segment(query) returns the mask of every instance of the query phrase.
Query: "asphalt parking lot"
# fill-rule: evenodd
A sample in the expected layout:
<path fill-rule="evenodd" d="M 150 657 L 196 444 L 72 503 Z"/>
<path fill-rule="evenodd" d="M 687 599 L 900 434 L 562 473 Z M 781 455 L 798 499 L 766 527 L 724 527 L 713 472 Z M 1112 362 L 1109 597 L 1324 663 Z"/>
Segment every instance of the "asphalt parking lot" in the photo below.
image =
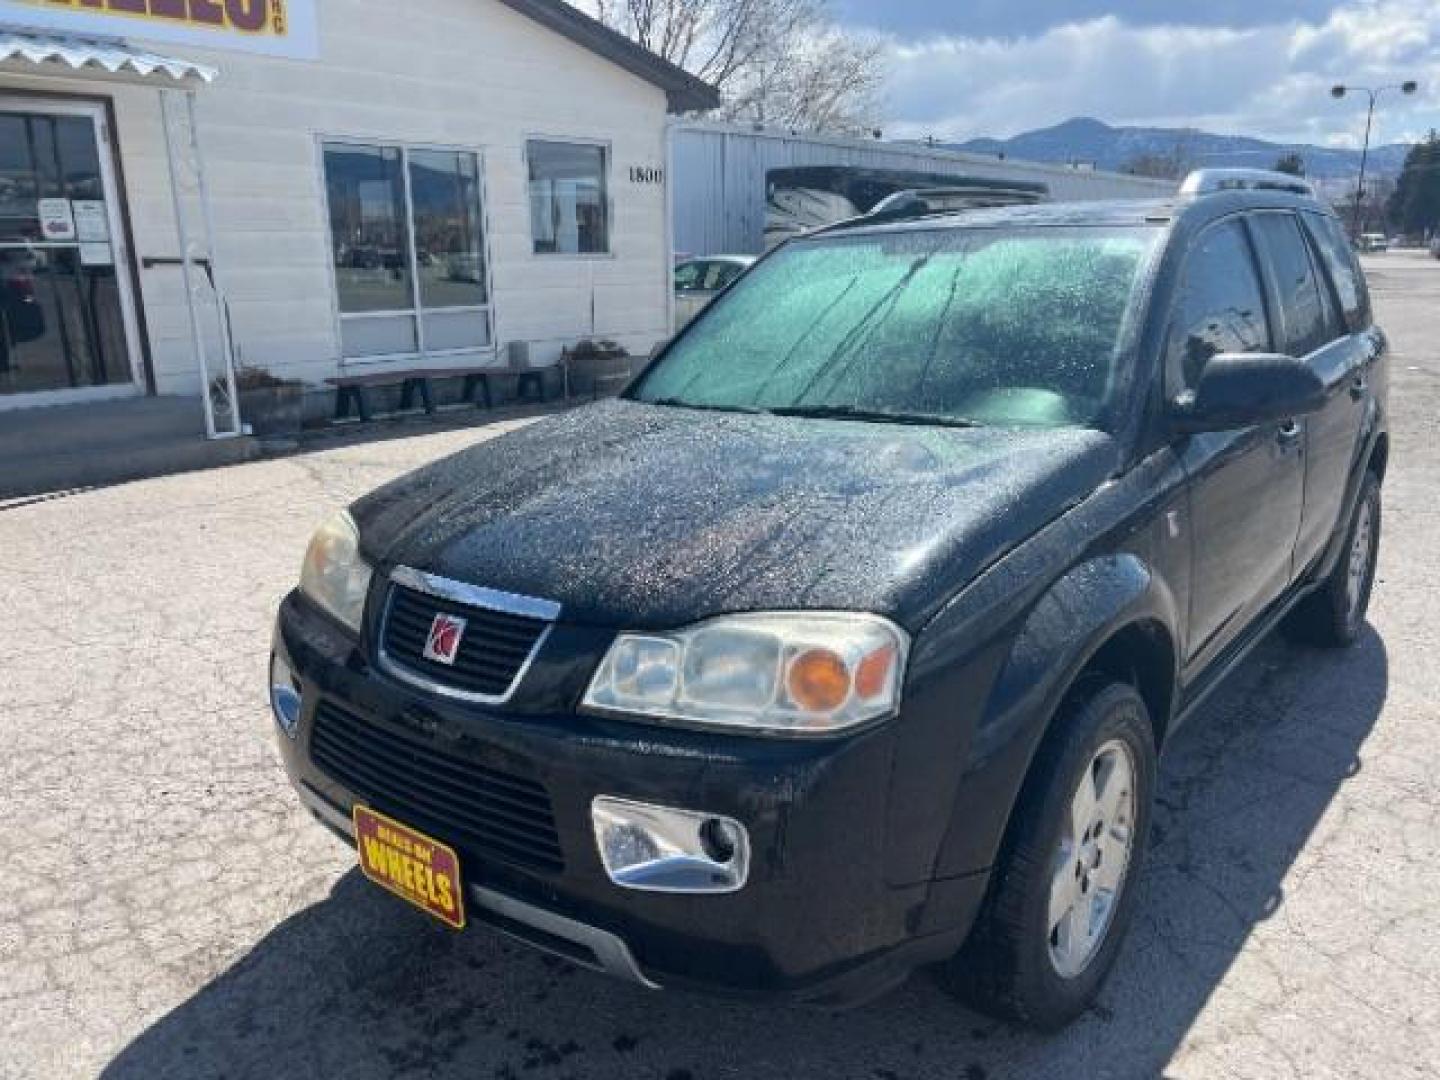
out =
<path fill-rule="evenodd" d="M 0 521 L 0 1077 L 483 1077 L 826 1078 L 1177 1077 L 1431 1077 L 1440 1065 L 1440 523 L 1440 262 L 1398 252 L 1368 260 L 1380 318 L 1392 337 L 1394 431 L 1379 582 L 1363 642 L 1342 655 L 1268 642 L 1177 739 L 1164 764 L 1159 813 L 1136 925 L 1114 975 L 1091 1014 L 1057 1037 L 1021 1033 L 961 1009 L 924 975 L 869 1007 L 846 1013 L 641 991 L 539 956 L 482 931 L 454 936 L 365 882 L 347 849 L 300 810 L 277 765 L 263 687 L 270 623 L 277 600 L 292 586 L 307 535 L 325 513 L 397 473 L 511 425 L 424 434 L 7 506 Z"/>

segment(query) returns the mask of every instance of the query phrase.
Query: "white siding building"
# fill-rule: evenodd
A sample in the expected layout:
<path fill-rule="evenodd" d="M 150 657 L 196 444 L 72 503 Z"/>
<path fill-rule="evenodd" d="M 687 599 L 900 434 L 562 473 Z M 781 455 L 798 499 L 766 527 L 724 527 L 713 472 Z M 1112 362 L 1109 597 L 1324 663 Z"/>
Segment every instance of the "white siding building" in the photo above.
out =
<path fill-rule="evenodd" d="M 0 410 L 123 395 L 198 394 L 207 377 L 224 376 L 226 356 L 323 390 L 325 379 L 366 366 L 445 368 L 505 363 L 508 342 L 528 342 L 532 364 L 549 364 L 563 346 L 593 335 L 643 352 L 669 332 L 670 240 L 664 176 L 667 112 L 710 107 L 714 91 L 556 0 L 158 0 L 90 5 L 0 0 Z"/>

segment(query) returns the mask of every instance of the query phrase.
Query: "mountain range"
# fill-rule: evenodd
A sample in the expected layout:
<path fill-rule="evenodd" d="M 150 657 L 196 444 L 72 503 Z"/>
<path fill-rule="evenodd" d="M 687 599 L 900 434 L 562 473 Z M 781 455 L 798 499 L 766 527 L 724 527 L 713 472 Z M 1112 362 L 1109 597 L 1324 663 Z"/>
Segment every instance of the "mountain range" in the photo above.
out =
<path fill-rule="evenodd" d="M 1119 171 L 1140 156 L 1151 155 L 1162 157 L 1178 156 L 1188 166 L 1271 168 L 1281 156 L 1294 151 L 1303 158 L 1306 175 L 1321 180 L 1352 178 L 1359 172 L 1360 151 L 1305 144 L 1273 142 L 1257 138 L 1214 134 L 1194 129 L 1112 126 L 1094 118 L 1074 118 L 1050 127 L 1026 132 L 1007 139 L 979 138 L 944 145 L 951 149 L 1040 161 L 1092 163 L 1097 169 Z M 1371 146 L 1367 168 L 1381 174 L 1398 175 L 1409 147 L 1405 144 Z"/>

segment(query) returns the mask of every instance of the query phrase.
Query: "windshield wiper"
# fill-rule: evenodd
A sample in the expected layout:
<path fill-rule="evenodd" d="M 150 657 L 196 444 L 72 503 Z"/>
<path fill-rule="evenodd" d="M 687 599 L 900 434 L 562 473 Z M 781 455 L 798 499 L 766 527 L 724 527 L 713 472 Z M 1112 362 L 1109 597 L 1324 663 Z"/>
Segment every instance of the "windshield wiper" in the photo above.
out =
<path fill-rule="evenodd" d="M 834 419 L 903 424 L 925 426 L 938 426 L 962 428 L 971 428 L 979 426 L 977 422 L 968 418 L 937 414 L 898 412 L 870 409 L 841 405 L 817 405 L 813 406 L 779 406 L 764 410 L 774 415 L 824 419 Z"/>
<path fill-rule="evenodd" d="M 769 411 L 758 407 L 739 405 L 725 405 L 698 403 L 675 397 L 663 397 L 656 399 L 637 399 L 644 403 L 664 407 L 669 407 L 703 411 L 714 411 L 750 414 L 762 414 Z"/>

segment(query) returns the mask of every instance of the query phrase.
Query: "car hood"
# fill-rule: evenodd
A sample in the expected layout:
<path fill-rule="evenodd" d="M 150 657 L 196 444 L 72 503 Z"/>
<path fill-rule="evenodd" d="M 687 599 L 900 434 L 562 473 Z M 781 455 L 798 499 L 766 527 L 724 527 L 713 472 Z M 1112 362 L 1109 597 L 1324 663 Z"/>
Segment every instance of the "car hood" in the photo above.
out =
<path fill-rule="evenodd" d="M 399 563 L 465 582 L 560 602 L 564 621 L 644 629 L 675 627 L 724 612 L 793 609 L 865 610 L 888 615 L 913 631 L 984 567 L 1102 484 L 1116 469 L 1116 448 L 1110 436 L 1091 430 L 962 429 L 697 411 L 613 399 L 545 420 L 438 461 L 373 492 L 353 506 L 366 557 L 384 568 Z"/>

